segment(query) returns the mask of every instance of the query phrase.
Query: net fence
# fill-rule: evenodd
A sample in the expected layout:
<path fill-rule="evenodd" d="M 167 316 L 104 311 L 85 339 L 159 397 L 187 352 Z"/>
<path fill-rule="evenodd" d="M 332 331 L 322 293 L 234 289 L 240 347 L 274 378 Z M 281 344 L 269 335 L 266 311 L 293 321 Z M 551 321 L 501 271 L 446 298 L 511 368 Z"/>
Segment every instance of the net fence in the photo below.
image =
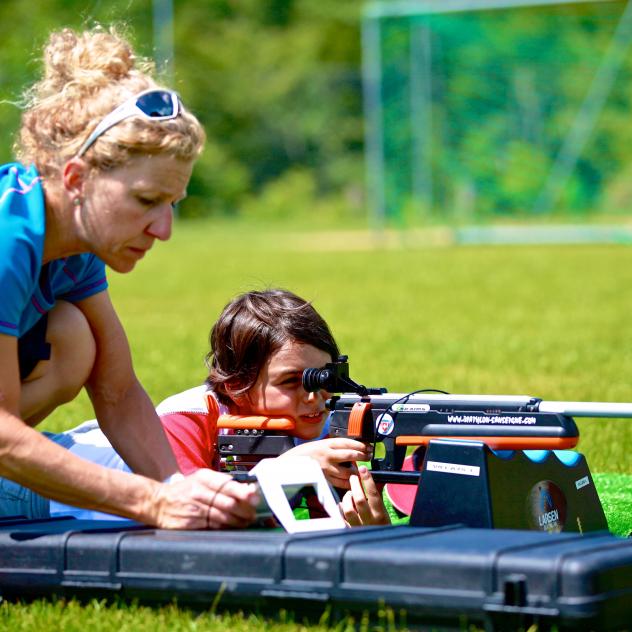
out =
<path fill-rule="evenodd" d="M 369 2 L 363 13 L 363 70 L 369 200 L 376 226 L 406 227 L 439 224 L 486 226 L 503 222 L 546 225 L 556 222 L 582 224 L 625 223 L 632 208 L 632 8 L 626 1 L 450 0 L 400 2 Z"/>

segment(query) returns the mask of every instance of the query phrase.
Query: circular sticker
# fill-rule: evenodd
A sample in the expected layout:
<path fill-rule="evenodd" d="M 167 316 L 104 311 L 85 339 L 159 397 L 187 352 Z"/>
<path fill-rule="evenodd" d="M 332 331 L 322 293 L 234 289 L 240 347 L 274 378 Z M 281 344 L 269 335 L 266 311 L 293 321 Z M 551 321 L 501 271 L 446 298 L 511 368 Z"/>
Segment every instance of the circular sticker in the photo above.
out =
<path fill-rule="evenodd" d="M 390 414 L 385 413 L 379 416 L 376 421 L 376 430 L 379 434 L 386 435 L 390 435 L 394 428 L 394 421 Z"/>
<path fill-rule="evenodd" d="M 535 484 L 527 496 L 527 515 L 532 528 L 538 530 L 549 532 L 559 532 L 563 530 L 567 515 L 567 504 L 565 496 L 561 489 L 554 482 L 547 480 L 543 480 Z"/>

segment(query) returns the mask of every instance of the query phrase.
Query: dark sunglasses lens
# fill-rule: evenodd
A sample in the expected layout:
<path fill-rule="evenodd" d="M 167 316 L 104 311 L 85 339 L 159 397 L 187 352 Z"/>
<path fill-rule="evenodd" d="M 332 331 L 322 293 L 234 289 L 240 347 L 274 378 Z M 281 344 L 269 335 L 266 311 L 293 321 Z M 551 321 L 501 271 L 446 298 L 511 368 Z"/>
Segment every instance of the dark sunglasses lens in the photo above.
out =
<path fill-rule="evenodd" d="M 136 102 L 137 107 L 146 115 L 150 117 L 162 117 L 174 115 L 174 103 L 170 93 L 165 91 L 153 91 L 139 97 Z"/>

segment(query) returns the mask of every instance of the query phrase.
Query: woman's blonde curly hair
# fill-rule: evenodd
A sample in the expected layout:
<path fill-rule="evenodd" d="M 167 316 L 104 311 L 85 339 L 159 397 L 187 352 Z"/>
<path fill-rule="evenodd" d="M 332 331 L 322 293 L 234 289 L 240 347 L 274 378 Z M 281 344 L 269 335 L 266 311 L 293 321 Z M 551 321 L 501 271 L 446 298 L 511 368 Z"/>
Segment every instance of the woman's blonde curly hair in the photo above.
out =
<path fill-rule="evenodd" d="M 79 33 L 67 28 L 51 34 L 45 48 L 43 77 L 25 93 L 26 106 L 15 147 L 16 158 L 26 165 L 34 163 L 41 175 L 47 177 L 58 175 L 65 162 L 74 157 L 83 143 L 102 118 L 127 99 L 140 92 L 158 86 L 153 77 L 153 64 L 136 56 L 130 44 L 113 28 L 97 28 Z M 167 154 L 186 161 L 197 159 L 205 140 L 204 130 L 198 120 L 189 112 L 183 110 L 177 118 L 161 121 L 153 121 L 140 117 L 131 117 L 112 127 L 92 145 L 83 157 L 94 169 L 105 170 L 123 165 L 135 154 Z"/>

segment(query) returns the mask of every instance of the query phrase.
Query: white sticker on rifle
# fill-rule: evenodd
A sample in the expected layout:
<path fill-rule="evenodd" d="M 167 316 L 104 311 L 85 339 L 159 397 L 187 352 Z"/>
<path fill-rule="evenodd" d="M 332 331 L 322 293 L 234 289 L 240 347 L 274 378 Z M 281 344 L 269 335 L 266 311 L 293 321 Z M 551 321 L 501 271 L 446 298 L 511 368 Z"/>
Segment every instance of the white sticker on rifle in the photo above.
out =
<path fill-rule="evenodd" d="M 588 476 L 585 476 L 575 482 L 576 488 L 578 490 L 590 484 Z"/>
<path fill-rule="evenodd" d="M 425 413 L 430 411 L 430 404 L 393 404 L 391 408 L 396 412 L 418 412 Z"/>
<path fill-rule="evenodd" d="M 385 413 L 379 416 L 376 421 L 376 429 L 379 434 L 386 435 L 390 435 L 394 428 L 394 421 L 390 414 Z"/>
<path fill-rule="evenodd" d="M 480 466 L 472 466 L 460 464 L 430 461 L 426 465 L 426 470 L 430 471 L 471 476 L 480 476 Z"/>

